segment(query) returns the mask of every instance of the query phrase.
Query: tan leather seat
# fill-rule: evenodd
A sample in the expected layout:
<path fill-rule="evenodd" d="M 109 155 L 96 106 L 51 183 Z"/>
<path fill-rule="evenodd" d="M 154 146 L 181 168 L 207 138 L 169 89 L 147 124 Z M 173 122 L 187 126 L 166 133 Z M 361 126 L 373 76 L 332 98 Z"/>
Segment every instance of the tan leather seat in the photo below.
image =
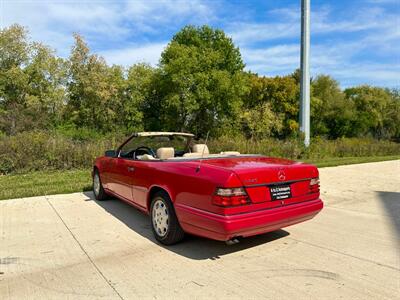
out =
<path fill-rule="evenodd" d="M 205 144 L 194 144 L 192 148 L 192 152 L 196 153 L 200 153 L 200 154 L 204 153 L 205 154 L 209 154 L 209 150 L 207 145 Z"/>
<path fill-rule="evenodd" d="M 146 154 L 142 154 L 144 155 L 137 156 L 137 159 L 142 160 L 155 160 L 157 159 L 152 156 L 153 155 Z"/>
<path fill-rule="evenodd" d="M 158 148 L 156 153 L 158 158 L 161 159 L 167 159 L 173 157 L 174 157 L 174 148 L 172 147 L 161 147 L 163 148 Z"/>

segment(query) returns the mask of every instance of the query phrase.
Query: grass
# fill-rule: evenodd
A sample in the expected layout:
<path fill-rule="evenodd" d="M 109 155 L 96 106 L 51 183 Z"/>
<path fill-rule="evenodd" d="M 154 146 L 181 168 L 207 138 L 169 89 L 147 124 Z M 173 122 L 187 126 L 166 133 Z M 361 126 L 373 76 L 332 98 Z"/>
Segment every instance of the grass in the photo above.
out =
<path fill-rule="evenodd" d="M 0 200 L 7 199 L 26 197 L 47 195 L 56 194 L 69 193 L 90 190 L 91 188 L 91 179 L 90 170 L 70 170 L 66 171 L 38 171 L 30 173 L 0 176 Z"/>
<path fill-rule="evenodd" d="M 38 171 L 25 174 L 21 174 L 0 176 L 0 200 L 45 195 L 69 193 L 83 191 L 91 190 L 91 181 L 90 170 L 86 169 L 84 170 L 54 171 Z M 355 157 L 332 158 L 317 160 L 306 160 L 306 162 L 313 163 L 319 167 L 323 167 L 343 165 L 372 162 L 392 160 L 400 159 L 400 155 L 394 155 L 390 156 Z"/>
<path fill-rule="evenodd" d="M 302 160 L 302 161 L 313 164 L 320 168 L 325 167 L 329 167 L 343 165 L 358 164 L 363 163 L 376 162 L 383 161 L 398 160 L 400 159 L 400 155 L 393 155 L 389 156 L 380 156 L 358 157 L 343 157 L 329 158 L 319 159 L 315 160 L 309 159 Z"/>

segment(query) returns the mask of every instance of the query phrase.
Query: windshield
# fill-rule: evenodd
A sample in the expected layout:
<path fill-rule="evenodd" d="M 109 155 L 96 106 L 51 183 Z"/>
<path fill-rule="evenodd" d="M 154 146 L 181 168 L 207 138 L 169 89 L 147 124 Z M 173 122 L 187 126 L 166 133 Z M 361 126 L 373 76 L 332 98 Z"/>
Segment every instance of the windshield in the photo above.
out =
<path fill-rule="evenodd" d="M 188 136 L 178 135 L 157 135 L 155 136 L 136 136 L 130 139 L 126 144 L 122 146 L 120 156 L 125 157 L 129 157 L 131 153 L 140 147 L 146 147 L 151 149 L 155 154 L 158 148 L 170 147 L 174 148 L 175 152 L 175 156 L 181 156 L 188 151 L 192 137 Z"/>

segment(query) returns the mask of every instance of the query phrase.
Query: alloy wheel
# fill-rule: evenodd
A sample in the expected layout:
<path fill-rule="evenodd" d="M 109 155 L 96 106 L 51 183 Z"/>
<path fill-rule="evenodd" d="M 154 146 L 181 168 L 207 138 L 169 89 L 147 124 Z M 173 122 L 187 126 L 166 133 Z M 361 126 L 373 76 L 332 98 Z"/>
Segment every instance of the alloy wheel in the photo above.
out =
<path fill-rule="evenodd" d="M 152 215 L 153 227 L 156 232 L 160 237 L 164 237 L 168 232 L 169 226 L 169 215 L 168 208 L 164 202 L 161 199 L 156 200 L 156 201 L 153 206 Z"/>

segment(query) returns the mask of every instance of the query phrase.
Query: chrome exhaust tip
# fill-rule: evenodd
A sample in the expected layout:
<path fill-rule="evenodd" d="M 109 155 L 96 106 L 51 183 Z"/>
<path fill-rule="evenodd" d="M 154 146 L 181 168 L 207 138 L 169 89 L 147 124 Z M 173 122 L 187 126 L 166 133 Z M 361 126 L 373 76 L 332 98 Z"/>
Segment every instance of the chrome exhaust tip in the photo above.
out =
<path fill-rule="evenodd" d="M 228 246 L 232 245 L 240 243 L 238 242 L 240 241 L 236 238 L 232 238 L 232 239 L 225 241 L 226 245 L 230 245 Z"/>

